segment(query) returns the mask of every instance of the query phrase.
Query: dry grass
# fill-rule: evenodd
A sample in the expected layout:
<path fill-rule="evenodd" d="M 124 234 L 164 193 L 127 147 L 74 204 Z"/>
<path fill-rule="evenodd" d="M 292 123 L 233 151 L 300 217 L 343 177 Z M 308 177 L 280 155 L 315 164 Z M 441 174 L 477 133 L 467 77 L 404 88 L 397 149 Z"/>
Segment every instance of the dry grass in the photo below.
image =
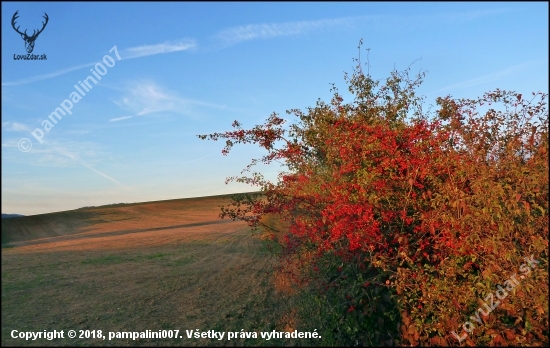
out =
<path fill-rule="evenodd" d="M 2 219 L 2 345 L 118 345 L 227 345 L 231 346 L 254 345 L 298 345 L 309 343 L 298 340 L 282 340 L 242 339 L 234 340 L 188 339 L 184 330 L 248 331 L 297 330 L 311 331 L 315 328 L 297 328 L 288 304 L 275 290 L 273 282 L 274 259 L 266 249 L 264 241 L 251 236 L 246 224 L 218 219 L 219 204 L 224 204 L 225 196 L 82 209 L 75 211 L 12 219 Z M 168 329 L 179 329 L 183 339 L 104 340 L 92 339 L 69 339 L 25 341 L 10 338 L 11 330 L 26 331 L 55 330 L 138 331 Z"/>

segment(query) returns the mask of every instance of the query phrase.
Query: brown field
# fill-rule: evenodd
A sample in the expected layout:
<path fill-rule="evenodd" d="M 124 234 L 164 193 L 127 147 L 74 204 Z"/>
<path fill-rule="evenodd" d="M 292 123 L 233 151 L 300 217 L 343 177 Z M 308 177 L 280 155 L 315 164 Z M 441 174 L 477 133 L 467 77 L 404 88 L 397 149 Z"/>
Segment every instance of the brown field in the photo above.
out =
<path fill-rule="evenodd" d="M 295 345 L 312 344 L 311 340 L 289 339 L 227 339 L 227 332 L 223 340 L 187 338 L 185 330 L 247 331 L 256 332 L 292 330 L 311 331 L 315 328 L 293 328 L 294 323 L 288 313 L 292 312 L 284 296 L 274 288 L 272 271 L 275 259 L 266 248 L 265 241 L 253 236 L 245 223 L 219 219 L 219 205 L 228 202 L 228 196 L 209 197 L 106 206 L 25 217 L 2 219 L 2 345 L 43 346 L 75 345 L 80 346 L 175 345 L 192 346 Z M 120 339 L 66 338 L 69 329 L 77 330 L 102 330 L 104 337 L 111 331 L 180 330 L 181 339 Z M 65 339 L 29 341 L 11 338 L 12 330 L 24 331 L 65 330 Z"/>

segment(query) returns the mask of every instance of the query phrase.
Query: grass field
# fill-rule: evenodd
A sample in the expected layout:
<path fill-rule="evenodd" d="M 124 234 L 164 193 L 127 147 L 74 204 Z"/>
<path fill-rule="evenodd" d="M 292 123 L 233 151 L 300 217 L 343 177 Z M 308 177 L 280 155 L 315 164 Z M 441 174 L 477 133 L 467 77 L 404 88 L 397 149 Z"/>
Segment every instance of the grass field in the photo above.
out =
<path fill-rule="evenodd" d="M 259 332 L 291 330 L 311 331 L 315 328 L 296 328 L 286 296 L 275 286 L 272 271 L 275 260 L 258 237 L 253 237 L 245 223 L 218 219 L 219 204 L 228 203 L 228 195 L 199 198 L 87 208 L 64 212 L 25 217 L 2 219 L 2 345 L 40 346 L 151 345 L 183 345 L 187 346 L 300 345 L 313 343 L 311 339 L 227 339 L 187 338 L 185 330 L 248 332 Z M 70 330 L 102 330 L 104 337 L 111 331 L 180 330 L 181 339 L 120 339 L 66 338 Z M 11 337 L 12 330 L 39 332 L 45 330 L 65 330 L 65 339 L 27 341 Z"/>

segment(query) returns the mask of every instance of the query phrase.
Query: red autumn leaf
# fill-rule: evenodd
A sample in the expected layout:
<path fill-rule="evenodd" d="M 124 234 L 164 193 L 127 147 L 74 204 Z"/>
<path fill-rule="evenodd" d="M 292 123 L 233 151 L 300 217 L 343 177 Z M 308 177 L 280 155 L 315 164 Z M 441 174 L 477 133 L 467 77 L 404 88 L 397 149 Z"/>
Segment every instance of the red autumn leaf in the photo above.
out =
<path fill-rule="evenodd" d="M 339 95 L 333 99 L 335 104 L 320 104 L 306 112 L 290 110 L 300 121 L 291 132 L 281 126 L 285 121 L 273 115 L 263 124 L 247 130 L 238 128 L 231 132 L 211 134 L 210 139 L 227 139 L 224 155 L 236 144 L 256 144 L 268 152 L 249 166 L 277 161 L 287 165 L 289 171 L 273 183 L 256 174 L 229 180 L 251 184 L 261 189 L 262 196 L 234 200 L 234 207 L 222 211 L 223 216 L 245 221 L 255 228 L 269 228 L 264 218 L 276 215 L 286 226 L 273 232 L 281 246 L 281 267 L 290 272 L 292 281 L 315 281 L 329 289 L 339 288 L 345 294 L 354 293 L 362 279 L 371 279 L 376 270 L 378 278 L 373 285 L 363 281 L 362 292 L 369 292 L 385 284 L 394 284 L 404 307 L 414 310 L 411 319 L 423 326 L 421 332 L 430 332 L 438 324 L 425 322 L 425 314 L 431 312 L 441 318 L 450 310 L 466 316 L 455 295 L 476 285 L 463 271 L 483 270 L 484 280 L 497 273 L 496 267 L 513 270 L 525 255 L 518 258 L 517 250 L 529 250 L 532 246 L 526 241 L 548 246 L 547 193 L 548 133 L 547 111 L 543 93 L 539 103 L 520 104 L 522 95 L 498 90 L 488 93 L 476 100 L 454 100 L 450 96 L 436 100 L 440 108 L 434 118 L 404 120 L 412 107 L 421 101 L 412 95 L 415 85 L 406 75 L 395 75 L 378 89 L 362 74 L 351 77 L 350 89 L 357 97 L 352 103 L 344 104 Z M 415 332 L 406 344 L 427 344 L 430 339 Z M 479 116 L 477 107 L 504 104 Z M 532 132 L 529 118 L 541 120 L 536 132 Z M 514 201 L 529 211 L 533 205 L 533 214 L 520 214 Z M 540 298 L 544 298 L 546 286 L 533 287 Z M 471 346 L 479 342 L 475 332 L 465 343 Z M 496 256 L 500 257 L 498 267 L 486 263 Z M 525 295 L 520 287 L 515 294 L 520 300 Z M 522 237 L 509 240 L 521 230 Z M 487 131 L 494 139 L 487 144 Z M 506 208 L 515 214 L 503 214 Z"/>

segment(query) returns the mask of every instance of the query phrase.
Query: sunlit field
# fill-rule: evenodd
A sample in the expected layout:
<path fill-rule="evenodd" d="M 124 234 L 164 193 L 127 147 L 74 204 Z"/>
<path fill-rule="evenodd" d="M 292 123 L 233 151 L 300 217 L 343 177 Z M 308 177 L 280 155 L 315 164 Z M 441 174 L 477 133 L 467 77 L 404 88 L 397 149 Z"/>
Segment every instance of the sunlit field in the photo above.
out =
<path fill-rule="evenodd" d="M 272 269 L 275 261 L 261 239 L 252 236 L 245 223 L 219 219 L 219 204 L 225 203 L 226 196 L 210 197 L 135 204 L 125 204 L 2 220 L 2 345 L 225 345 L 290 345 L 307 343 L 297 339 L 289 340 L 241 339 L 187 338 L 186 330 L 244 331 L 255 332 L 292 329 L 288 308 L 273 284 Z M 180 330 L 180 339 L 118 339 L 66 338 L 69 329 L 77 330 L 102 330 L 104 337 L 110 331 Z M 65 339 L 44 340 L 11 339 L 12 330 L 24 331 L 65 330 Z"/>

